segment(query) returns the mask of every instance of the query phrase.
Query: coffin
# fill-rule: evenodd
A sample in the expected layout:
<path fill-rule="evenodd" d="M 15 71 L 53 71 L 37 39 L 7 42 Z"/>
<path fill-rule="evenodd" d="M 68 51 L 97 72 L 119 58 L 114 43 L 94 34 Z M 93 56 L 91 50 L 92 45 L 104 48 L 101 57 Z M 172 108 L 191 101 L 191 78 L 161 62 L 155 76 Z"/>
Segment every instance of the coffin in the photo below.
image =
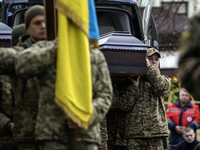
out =
<path fill-rule="evenodd" d="M 111 33 L 100 37 L 99 44 L 99 48 L 103 53 L 106 59 L 110 73 L 112 80 L 122 80 L 128 77 L 129 76 L 138 76 L 146 74 L 146 53 L 148 46 L 141 41 L 130 34 L 129 34 L 125 32 L 114 32 L 116 33 Z"/>
<path fill-rule="evenodd" d="M 11 37 L 12 28 L 11 28 L 5 24 L 1 22 L 0 23 L 0 47 L 10 47 L 10 43 Z"/>

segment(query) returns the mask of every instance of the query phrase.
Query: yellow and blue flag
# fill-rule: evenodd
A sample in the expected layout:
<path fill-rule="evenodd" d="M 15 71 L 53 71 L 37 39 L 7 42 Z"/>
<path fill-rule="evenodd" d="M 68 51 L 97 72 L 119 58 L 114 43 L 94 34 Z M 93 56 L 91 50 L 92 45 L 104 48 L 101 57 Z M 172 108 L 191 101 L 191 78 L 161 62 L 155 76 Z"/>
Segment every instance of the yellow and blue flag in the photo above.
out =
<path fill-rule="evenodd" d="M 99 37 L 99 34 L 95 9 L 94 2 L 93 0 L 57 0 L 58 18 L 58 41 L 57 64 L 56 87 L 55 95 L 56 94 L 55 102 L 65 111 L 68 116 L 82 128 L 87 129 L 92 120 L 92 82 L 91 71 L 90 52 L 90 48 L 89 37 L 93 39 L 92 41 L 97 41 Z M 96 43 L 98 42 L 91 42 Z"/>

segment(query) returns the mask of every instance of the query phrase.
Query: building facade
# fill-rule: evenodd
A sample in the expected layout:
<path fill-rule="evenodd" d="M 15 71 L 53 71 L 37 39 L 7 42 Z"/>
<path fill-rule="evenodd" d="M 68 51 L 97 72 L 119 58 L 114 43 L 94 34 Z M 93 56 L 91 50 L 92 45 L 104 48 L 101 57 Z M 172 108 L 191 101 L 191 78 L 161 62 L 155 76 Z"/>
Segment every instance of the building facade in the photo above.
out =
<path fill-rule="evenodd" d="M 200 11 L 200 0 L 137 0 L 138 4 L 143 7 L 144 7 L 148 5 L 152 5 L 154 7 L 165 7 L 167 9 L 172 9 L 173 12 L 177 11 L 178 13 L 185 14 L 188 16 L 186 17 L 191 17 L 194 13 Z"/>

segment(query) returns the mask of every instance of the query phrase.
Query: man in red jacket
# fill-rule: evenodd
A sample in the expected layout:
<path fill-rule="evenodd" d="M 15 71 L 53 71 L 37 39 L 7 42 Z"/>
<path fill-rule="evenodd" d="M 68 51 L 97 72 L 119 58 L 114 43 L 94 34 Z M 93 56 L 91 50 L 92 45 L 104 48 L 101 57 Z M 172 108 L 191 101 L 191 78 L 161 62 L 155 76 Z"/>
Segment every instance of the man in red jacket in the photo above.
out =
<path fill-rule="evenodd" d="M 177 144 L 185 139 L 182 138 L 183 130 L 185 127 L 189 127 L 193 128 L 195 133 L 200 124 L 200 117 L 199 110 L 199 106 L 191 103 L 190 101 L 191 97 L 189 92 L 186 89 L 182 88 L 179 93 L 179 100 L 174 103 L 169 104 L 168 111 L 167 109 L 167 114 L 168 126 L 170 130 L 169 145 L 171 148 L 173 150 L 175 149 Z"/>

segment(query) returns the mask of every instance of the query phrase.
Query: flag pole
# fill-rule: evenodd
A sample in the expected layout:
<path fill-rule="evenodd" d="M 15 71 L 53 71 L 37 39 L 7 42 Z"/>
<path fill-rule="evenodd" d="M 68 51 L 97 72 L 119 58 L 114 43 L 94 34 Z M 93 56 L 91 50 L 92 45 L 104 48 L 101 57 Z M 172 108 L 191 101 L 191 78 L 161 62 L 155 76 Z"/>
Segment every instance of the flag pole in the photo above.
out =
<path fill-rule="evenodd" d="M 54 40 L 56 37 L 56 32 L 55 13 L 54 0 L 43 0 L 45 11 L 46 28 L 46 39 L 49 40 Z"/>
<path fill-rule="evenodd" d="M 43 2 L 45 10 L 45 14 L 46 28 L 46 39 L 49 40 L 54 40 L 56 37 L 56 23 L 55 10 L 55 6 L 54 1 L 56 0 L 43 0 Z M 76 130 L 74 129 L 70 129 L 70 149 L 73 150 L 77 150 L 76 137 Z"/>

